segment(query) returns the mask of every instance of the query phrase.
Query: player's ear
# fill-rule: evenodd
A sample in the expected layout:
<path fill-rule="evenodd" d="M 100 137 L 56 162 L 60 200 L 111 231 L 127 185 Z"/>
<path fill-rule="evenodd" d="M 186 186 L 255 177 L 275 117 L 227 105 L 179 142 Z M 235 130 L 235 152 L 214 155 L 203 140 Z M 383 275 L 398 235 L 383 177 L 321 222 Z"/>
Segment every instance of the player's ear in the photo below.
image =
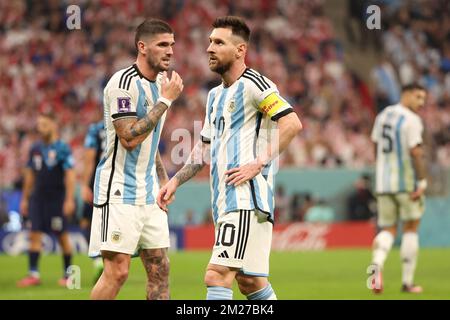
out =
<path fill-rule="evenodd" d="M 137 42 L 138 51 L 139 53 L 143 54 L 147 53 L 145 51 L 146 46 L 144 42 L 141 40 Z"/>
<path fill-rule="evenodd" d="M 236 58 L 240 58 L 244 56 L 246 56 L 245 55 L 247 51 L 247 44 L 244 42 L 243 42 L 237 45 L 237 47 Z"/>

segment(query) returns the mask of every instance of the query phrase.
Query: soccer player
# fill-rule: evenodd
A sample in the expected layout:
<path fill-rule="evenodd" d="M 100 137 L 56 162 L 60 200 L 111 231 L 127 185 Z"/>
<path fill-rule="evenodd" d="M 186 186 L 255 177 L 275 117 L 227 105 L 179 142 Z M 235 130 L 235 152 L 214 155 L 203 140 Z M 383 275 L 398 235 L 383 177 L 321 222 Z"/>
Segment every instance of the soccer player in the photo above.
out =
<path fill-rule="evenodd" d="M 147 299 L 169 299 L 168 279 L 169 271 L 169 263 L 167 252 L 170 242 L 167 215 L 155 202 L 160 183 L 168 182 L 168 178 L 158 151 L 158 145 L 167 110 L 183 89 L 182 78 L 173 70 L 169 81 L 166 74 L 173 54 L 174 36 L 172 29 L 166 22 L 155 19 L 148 19 L 138 26 L 135 35 L 135 44 L 137 51 L 137 59 L 134 64 L 115 73 L 109 81 L 104 90 L 104 117 L 107 143 L 104 156 L 97 165 L 94 188 L 94 204 L 89 252 L 90 256 L 102 255 L 104 264 L 103 272 L 91 293 L 91 299 L 114 299 L 127 278 L 131 257 L 138 249 L 148 277 Z"/>
<path fill-rule="evenodd" d="M 213 30 L 209 38 L 210 44 L 207 50 L 209 57 L 209 69 L 221 75 L 222 84 L 210 90 L 207 100 L 206 113 L 200 141 L 196 144 L 186 164 L 158 193 L 158 203 L 165 211 L 177 188 L 196 174 L 204 165 L 202 153 L 209 153 L 211 160 L 210 176 L 212 199 L 212 212 L 215 225 L 215 242 L 204 279 L 207 287 L 207 299 L 232 299 L 232 283 L 236 278 L 240 291 L 250 299 L 276 299 L 276 295 L 267 278 L 269 274 L 269 259 L 272 235 L 274 203 L 274 160 L 288 145 L 302 127 L 300 121 L 290 105 L 280 95 L 275 84 L 267 78 L 256 71 L 247 67 L 245 61 L 250 35 L 250 31 L 244 20 L 238 17 L 228 16 L 215 19 Z M 277 127 L 279 135 L 270 142 Z"/>
<path fill-rule="evenodd" d="M 37 130 L 42 140 L 32 145 L 30 150 L 28 164 L 24 171 L 24 182 L 20 210 L 22 215 L 31 221 L 29 259 L 29 275 L 16 284 L 20 287 L 27 287 L 41 284 L 38 266 L 38 262 L 42 248 L 41 242 L 42 238 L 42 232 L 53 233 L 57 236 L 63 252 L 64 268 L 63 276 L 59 281 L 60 286 L 65 286 L 67 281 L 67 269 L 71 265 L 72 249 L 67 231 L 67 222 L 66 218 L 74 212 L 75 206 L 74 196 L 75 176 L 73 168 L 73 160 L 70 148 L 67 144 L 58 139 L 58 131 L 54 113 L 46 112 L 39 115 L 37 119 Z"/>
<path fill-rule="evenodd" d="M 95 167 L 99 162 L 103 155 L 105 149 L 106 139 L 103 120 L 102 120 L 90 125 L 85 139 L 84 146 L 85 149 L 83 158 L 84 160 L 84 169 L 82 173 L 82 198 L 84 203 L 83 212 L 83 217 L 80 222 L 80 226 L 83 230 L 88 244 L 90 241 L 90 233 L 93 208 L 93 189 L 95 177 L 94 172 Z M 95 284 L 103 271 L 103 266 L 101 257 L 94 257 L 93 259 L 95 272 L 94 279 Z"/>
<path fill-rule="evenodd" d="M 372 134 L 372 139 L 376 145 L 376 188 L 378 207 L 378 224 L 381 230 L 374 239 L 372 264 L 374 265 L 375 276 L 372 283 L 372 288 L 375 293 L 381 293 L 383 289 L 382 278 L 382 271 L 385 261 L 394 241 L 398 222 L 403 221 L 403 233 L 401 242 L 402 276 L 402 292 L 418 293 L 422 292 L 422 287 L 414 285 L 413 281 L 419 247 L 419 241 L 417 231 L 421 218 L 424 212 L 424 195 L 427 185 L 422 135 L 423 131 L 423 123 L 417 114 L 418 110 L 424 106 L 426 97 L 426 90 L 416 83 L 403 87 L 400 103 L 386 108 L 376 118 Z"/>

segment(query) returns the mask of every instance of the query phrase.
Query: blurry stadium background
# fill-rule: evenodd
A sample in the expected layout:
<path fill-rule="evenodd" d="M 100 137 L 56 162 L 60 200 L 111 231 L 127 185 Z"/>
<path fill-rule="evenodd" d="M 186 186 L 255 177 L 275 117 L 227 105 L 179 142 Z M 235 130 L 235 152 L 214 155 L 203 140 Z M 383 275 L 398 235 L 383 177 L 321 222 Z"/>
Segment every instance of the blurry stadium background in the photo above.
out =
<path fill-rule="evenodd" d="M 253 0 L 241 1 L 219 0 L 144 0 L 52 1 L 13 0 L 0 3 L 0 299 L 87 299 L 91 285 L 91 264 L 86 255 L 87 245 L 79 230 L 78 224 L 81 216 L 81 199 L 77 190 L 79 207 L 71 222 L 71 240 L 79 253 L 73 260 L 82 269 L 82 290 L 59 289 L 56 284 L 61 268 L 60 257 L 52 253 L 60 250 L 52 237 L 45 237 L 45 251 L 50 254 L 41 258 L 40 267 L 44 285 L 38 288 L 15 289 L 15 281 L 26 274 L 27 233 L 24 229 L 18 212 L 22 181 L 21 173 L 27 159 L 29 147 L 36 140 L 35 122 L 38 111 L 50 109 L 58 113 L 61 136 L 72 148 L 79 178 L 82 170 L 83 141 L 89 124 L 102 117 L 102 89 L 115 71 L 128 65 L 135 59 L 134 28 L 146 17 L 158 17 L 169 22 L 174 29 L 176 42 L 172 67 L 184 78 L 185 90 L 168 113 L 160 144 L 160 152 L 170 176 L 182 165 L 171 161 L 171 155 L 181 144 L 189 146 L 194 142 L 171 136 L 175 128 L 187 128 L 194 139 L 194 121 L 203 121 L 207 91 L 221 81 L 207 67 L 206 49 L 212 21 L 218 16 L 232 14 L 244 17 L 253 31 L 247 63 L 273 80 L 301 118 L 304 128 L 280 159 L 281 169 L 277 177 L 275 226 L 271 264 L 271 281 L 280 299 L 395 299 L 399 298 L 446 299 L 450 298 L 450 125 L 450 0 Z M 398 101 L 401 86 L 414 81 L 421 83 L 429 90 L 428 102 L 421 112 L 424 121 L 430 187 L 420 233 L 421 249 L 416 279 L 426 290 L 419 298 L 400 295 L 400 263 L 398 251 L 393 250 L 386 266 L 386 290 L 383 296 L 375 298 L 366 287 L 366 269 L 371 257 L 370 246 L 376 230 L 376 207 L 372 191 L 374 155 L 369 137 L 375 115 L 385 107 Z M 172 250 L 171 289 L 173 299 L 203 299 L 205 295 L 202 279 L 213 241 L 209 202 L 208 169 L 178 191 L 176 201 L 170 208 Z M 119 297 L 123 299 L 144 298 L 144 273 L 139 261 L 134 261 L 129 280 Z M 65 11 L 71 3 L 80 6 L 81 26 L 80 30 L 69 30 L 66 23 L 69 14 Z M 367 26 L 369 4 L 380 7 L 381 29 L 370 30 Z M 235 298 L 244 298 L 236 291 Z"/>

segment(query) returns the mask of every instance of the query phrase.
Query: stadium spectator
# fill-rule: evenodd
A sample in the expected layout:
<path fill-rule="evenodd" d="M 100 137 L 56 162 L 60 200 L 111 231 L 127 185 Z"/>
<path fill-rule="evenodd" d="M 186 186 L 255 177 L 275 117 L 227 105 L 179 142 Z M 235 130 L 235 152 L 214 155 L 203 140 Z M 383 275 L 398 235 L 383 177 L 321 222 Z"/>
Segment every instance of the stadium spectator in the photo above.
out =
<path fill-rule="evenodd" d="M 372 192 L 372 182 L 370 176 L 364 173 L 354 184 L 354 189 L 349 195 L 347 199 L 347 208 L 348 220 L 357 221 L 368 220 L 374 217 L 376 212 L 376 200 Z"/>

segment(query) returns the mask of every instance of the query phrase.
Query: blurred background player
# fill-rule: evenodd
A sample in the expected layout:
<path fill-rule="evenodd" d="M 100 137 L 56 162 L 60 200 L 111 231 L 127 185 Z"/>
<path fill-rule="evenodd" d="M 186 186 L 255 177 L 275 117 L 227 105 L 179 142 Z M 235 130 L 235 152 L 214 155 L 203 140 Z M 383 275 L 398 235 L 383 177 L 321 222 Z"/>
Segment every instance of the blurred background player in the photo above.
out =
<path fill-rule="evenodd" d="M 158 151 L 158 145 L 167 110 L 173 101 L 178 98 L 183 88 L 182 78 L 174 70 L 169 81 L 166 75 L 173 53 L 174 35 L 170 26 L 163 21 L 156 19 L 149 19 L 140 24 L 136 29 L 135 40 L 137 58 L 134 64 L 115 73 L 109 81 L 104 90 L 105 125 L 107 140 L 105 155 L 97 166 L 94 189 L 94 204 L 89 252 L 90 257 L 102 255 L 105 269 L 91 292 L 91 299 L 114 299 L 127 278 L 131 257 L 138 249 L 147 274 L 147 299 L 169 299 L 169 262 L 167 251 L 170 244 L 167 214 L 158 207 L 155 202 L 160 183 L 166 183 L 168 178 Z"/>
<path fill-rule="evenodd" d="M 37 130 L 42 140 L 37 142 L 31 147 L 28 164 L 24 171 L 24 182 L 22 199 L 20 205 L 21 214 L 29 219 L 31 223 L 29 257 L 29 275 L 16 284 L 20 287 L 25 287 L 41 284 L 38 266 L 38 262 L 42 246 L 42 232 L 53 233 L 57 236 L 62 249 L 64 266 L 63 278 L 59 280 L 59 285 L 66 286 L 67 268 L 71 265 L 72 249 L 67 230 L 67 217 L 73 213 L 75 208 L 74 194 L 75 176 L 73 169 L 73 160 L 70 148 L 67 144 L 58 139 L 58 131 L 54 113 L 43 113 L 38 116 L 37 123 Z"/>
<path fill-rule="evenodd" d="M 211 178 L 212 206 L 216 240 L 205 276 L 208 300 L 231 300 L 233 279 L 237 280 L 241 293 L 251 300 L 275 300 L 276 295 L 267 279 L 269 272 L 269 259 L 272 235 L 274 204 L 274 160 L 289 144 L 302 127 L 297 115 L 289 104 L 281 97 L 275 84 L 254 70 L 247 67 L 245 62 L 250 34 L 250 30 L 243 19 L 227 15 L 214 21 L 208 49 L 210 70 L 219 74 L 223 83 L 209 91 L 205 118 L 200 141 L 196 144 L 187 163 L 161 190 L 158 196 L 159 205 L 165 210 L 177 188 L 196 174 L 205 164 L 202 160 L 202 153 L 211 153 Z M 277 129 L 279 134 L 274 137 L 273 133 Z"/>
<path fill-rule="evenodd" d="M 84 169 L 82 172 L 82 198 L 84 203 L 83 212 L 83 216 L 80 222 L 80 226 L 82 229 L 88 244 L 90 240 L 90 237 L 93 207 L 93 188 L 95 179 L 94 170 L 102 157 L 104 152 L 106 143 L 103 119 L 90 125 L 87 134 L 85 138 L 84 147 L 85 148 L 83 156 L 84 164 Z M 103 270 L 103 265 L 101 257 L 94 257 L 93 259 L 95 272 L 94 277 L 94 283 L 96 283 Z"/>
<path fill-rule="evenodd" d="M 383 289 L 382 276 L 382 271 L 385 261 L 394 241 L 398 222 L 402 220 L 403 232 L 401 243 L 402 275 L 402 292 L 422 293 L 422 287 L 416 286 L 413 282 L 419 247 L 419 241 L 417 232 L 420 221 L 424 211 L 424 195 L 427 185 L 422 135 L 424 130 L 421 118 L 416 113 L 424 106 L 426 98 L 426 91 L 421 85 L 411 84 L 403 87 L 400 103 L 386 108 L 376 118 L 372 134 L 372 139 L 376 144 L 376 187 L 378 207 L 378 224 L 381 230 L 374 239 L 372 264 L 377 267 L 376 273 L 378 277 L 374 278 L 373 289 L 375 293 L 381 293 Z"/>

